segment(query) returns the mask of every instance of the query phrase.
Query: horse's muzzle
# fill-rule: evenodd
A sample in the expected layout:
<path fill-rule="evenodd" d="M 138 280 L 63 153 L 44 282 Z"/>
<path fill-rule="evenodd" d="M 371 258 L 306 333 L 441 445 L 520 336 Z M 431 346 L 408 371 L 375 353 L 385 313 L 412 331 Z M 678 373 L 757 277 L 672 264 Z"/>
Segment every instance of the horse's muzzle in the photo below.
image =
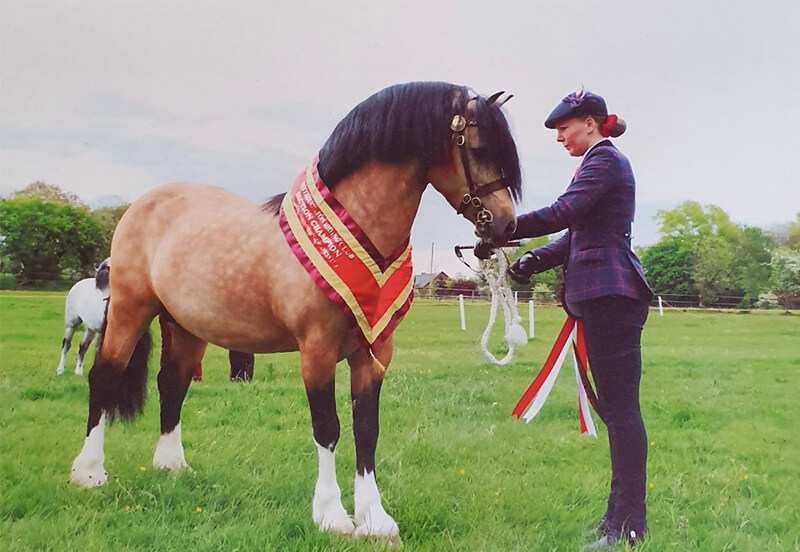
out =
<path fill-rule="evenodd" d="M 497 247 L 505 245 L 511 238 L 516 228 L 516 222 L 512 220 L 498 218 L 493 221 L 488 223 L 476 223 L 476 229 L 475 233 L 482 241 L 487 242 Z"/>

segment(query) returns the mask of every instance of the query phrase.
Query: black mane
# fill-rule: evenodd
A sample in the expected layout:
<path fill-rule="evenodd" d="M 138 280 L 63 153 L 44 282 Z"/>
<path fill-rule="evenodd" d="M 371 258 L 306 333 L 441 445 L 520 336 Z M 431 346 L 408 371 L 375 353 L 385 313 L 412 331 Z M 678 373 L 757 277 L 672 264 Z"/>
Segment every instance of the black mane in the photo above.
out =
<path fill-rule="evenodd" d="M 333 189 L 340 180 L 371 160 L 390 162 L 416 159 L 422 162 L 425 169 L 448 161 L 452 148 L 450 123 L 454 114 L 466 114 L 466 104 L 471 96 L 468 88 L 444 82 L 415 82 L 391 86 L 374 94 L 356 106 L 337 125 L 320 151 L 318 168 L 321 178 L 329 189 Z M 484 97 L 478 96 L 475 116 L 483 139 L 488 145 L 487 154 L 502 172 L 515 202 L 521 199 L 521 174 L 517 149 L 504 114 L 497 104 L 489 105 Z M 262 206 L 263 210 L 278 212 L 284 194 L 272 198 Z"/>
<path fill-rule="evenodd" d="M 109 288 L 110 270 L 110 258 L 105 259 L 97 269 L 95 278 L 96 282 L 96 287 L 98 290 L 105 291 Z"/>
<path fill-rule="evenodd" d="M 338 124 L 320 152 L 319 171 L 324 182 L 331 190 L 342 179 L 370 160 L 389 162 L 416 159 L 422 161 L 425 168 L 448 161 L 451 149 L 451 131 L 449 127 L 453 114 L 466 114 L 466 103 L 470 97 L 469 88 L 442 82 L 415 82 L 391 86 L 376 93 L 358 105 Z M 499 106 L 487 104 L 485 98 L 479 97 L 476 115 L 482 138 L 490 145 L 488 153 L 502 171 L 514 199 L 518 201 L 521 197 L 521 180 L 518 154 L 506 120 Z M 458 96 L 454 110 L 454 98 Z"/>

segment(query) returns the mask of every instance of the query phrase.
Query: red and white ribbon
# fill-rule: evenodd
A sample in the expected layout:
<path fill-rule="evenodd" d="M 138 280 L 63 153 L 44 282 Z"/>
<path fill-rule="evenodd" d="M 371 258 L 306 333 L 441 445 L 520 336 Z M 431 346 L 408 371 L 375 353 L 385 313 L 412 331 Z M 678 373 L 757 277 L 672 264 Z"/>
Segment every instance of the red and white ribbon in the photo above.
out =
<path fill-rule="evenodd" d="M 592 418 L 589 407 L 590 401 L 597 408 L 596 399 L 587 378 L 588 360 L 581 321 L 568 316 L 541 370 L 515 406 L 512 415 L 518 418 L 522 417 L 529 423 L 540 411 L 548 397 L 569 350 L 571 349 L 576 379 L 581 433 L 588 433 L 597 438 L 596 427 Z"/>

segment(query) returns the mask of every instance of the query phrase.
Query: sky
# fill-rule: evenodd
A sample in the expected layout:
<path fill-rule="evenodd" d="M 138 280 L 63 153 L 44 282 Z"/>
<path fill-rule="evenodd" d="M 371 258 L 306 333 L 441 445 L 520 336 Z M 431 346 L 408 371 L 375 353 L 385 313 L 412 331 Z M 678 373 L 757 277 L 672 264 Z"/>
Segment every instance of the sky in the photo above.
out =
<path fill-rule="evenodd" d="M 177 180 L 220 186 L 257 203 L 286 190 L 350 109 L 375 92 L 396 83 L 434 80 L 466 85 L 485 96 L 502 89 L 515 95 L 505 107 L 522 161 L 524 194 L 518 213 L 549 205 L 565 190 L 579 160 L 569 156 L 542 122 L 564 95 L 582 86 L 605 97 L 610 111 L 627 120 L 629 130 L 614 142 L 631 160 L 637 180 L 637 215 L 633 230 L 633 246 L 649 246 L 658 240 L 657 212 L 690 200 L 722 207 L 736 223 L 766 228 L 793 220 L 800 209 L 800 172 L 793 167 L 800 152 L 800 50 L 797 46 L 800 1 L 519 1 L 275 1 L 249 2 L 125 1 L 101 2 L 0 0 L 0 196 L 39 180 L 77 194 L 91 206 L 134 200 L 149 189 Z M 469 274 L 453 255 L 454 245 L 475 243 L 472 227 L 429 187 L 412 231 L 415 272 L 444 271 L 452 275 Z"/>

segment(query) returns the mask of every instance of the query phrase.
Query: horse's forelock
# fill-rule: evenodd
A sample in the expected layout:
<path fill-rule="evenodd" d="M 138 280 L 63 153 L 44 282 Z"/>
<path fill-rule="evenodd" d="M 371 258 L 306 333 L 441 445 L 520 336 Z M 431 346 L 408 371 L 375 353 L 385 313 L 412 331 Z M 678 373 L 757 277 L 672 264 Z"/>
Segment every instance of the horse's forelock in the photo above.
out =
<path fill-rule="evenodd" d="M 522 195 L 521 168 L 517 148 L 507 120 L 501 106 L 495 102 L 491 104 L 483 101 L 480 108 L 484 113 L 485 122 L 481 126 L 482 138 L 485 137 L 491 151 L 491 155 L 504 175 L 505 181 L 514 200 L 520 202 Z"/>

